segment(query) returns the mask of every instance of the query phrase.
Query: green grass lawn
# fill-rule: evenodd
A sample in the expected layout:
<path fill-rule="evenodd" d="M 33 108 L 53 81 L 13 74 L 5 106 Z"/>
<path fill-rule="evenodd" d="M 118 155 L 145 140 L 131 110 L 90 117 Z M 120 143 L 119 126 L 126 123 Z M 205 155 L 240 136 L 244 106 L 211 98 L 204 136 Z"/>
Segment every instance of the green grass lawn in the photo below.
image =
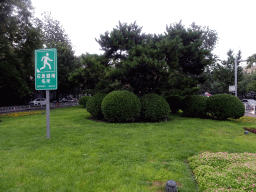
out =
<path fill-rule="evenodd" d="M 188 157 L 206 152 L 218 152 L 241 153 L 245 152 L 256 153 L 256 134 L 244 135 L 243 127 L 251 128 L 256 127 L 254 123 L 231 121 L 220 121 L 208 119 L 187 118 L 176 115 L 170 115 L 168 122 L 154 123 L 122 123 L 118 124 L 99 122 L 90 120 L 90 114 L 81 106 L 74 107 L 51 110 L 50 119 L 51 138 L 46 140 L 46 114 L 40 114 L 11 118 L 1 116 L 0 129 L 0 191 L 19 191 L 23 192 L 50 191 L 84 191 L 88 192 L 111 191 L 133 192 L 154 191 L 164 192 L 167 180 L 173 180 L 177 182 L 179 192 L 191 192 L 198 191 L 198 187 L 187 162 Z"/>

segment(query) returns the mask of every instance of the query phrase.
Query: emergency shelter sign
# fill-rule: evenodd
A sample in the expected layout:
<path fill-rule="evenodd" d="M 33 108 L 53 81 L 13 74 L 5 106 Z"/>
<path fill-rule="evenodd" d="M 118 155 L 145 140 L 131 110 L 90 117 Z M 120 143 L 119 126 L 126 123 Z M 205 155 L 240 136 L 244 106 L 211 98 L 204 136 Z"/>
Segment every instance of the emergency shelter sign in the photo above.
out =
<path fill-rule="evenodd" d="M 35 50 L 35 89 L 38 90 L 57 90 L 58 84 L 57 79 L 57 49 L 53 48 L 51 49 L 41 49 Z"/>

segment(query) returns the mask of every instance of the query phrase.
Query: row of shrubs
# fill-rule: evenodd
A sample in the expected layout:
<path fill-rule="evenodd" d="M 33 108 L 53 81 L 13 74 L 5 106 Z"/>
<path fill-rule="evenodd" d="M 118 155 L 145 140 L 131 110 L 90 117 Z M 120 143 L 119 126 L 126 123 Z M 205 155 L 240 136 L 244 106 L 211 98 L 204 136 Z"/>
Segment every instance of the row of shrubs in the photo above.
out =
<path fill-rule="evenodd" d="M 156 94 L 147 94 L 139 98 L 133 93 L 129 91 L 121 90 L 123 91 L 114 91 L 108 94 L 102 93 L 98 93 L 92 97 L 85 96 L 80 99 L 80 104 L 84 105 L 93 118 L 98 119 L 104 119 L 110 122 L 133 122 L 137 120 L 142 121 L 158 122 L 164 120 L 168 117 L 170 110 L 169 104 L 167 102 L 163 97 Z"/>
<path fill-rule="evenodd" d="M 166 98 L 170 106 L 171 111 L 176 114 L 179 109 L 183 110 L 183 115 L 189 117 L 195 117 L 204 118 L 208 116 L 211 116 L 216 118 L 220 120 L 224 120 L 228 118 L 238 119 L 243 116 L 245 112 L 245 108 L 243 104 L 240 99 L 232 95 L 226 94 L 217 94 L 210 97 L 208 97 L 196 95 L 187 96 L 183 98 L 179 96 L 171 96 Z"/>
<path fill-rule="evenodd" d="M 134 93 L 127 91 L 114 91 L 108 94 L 98 93 L 92 97 L 86 96 L 82 97 L 79 102 L 86 107 L 88 112 L 91 113 L 92 117 L 96 119 L 105 119 L 111 122 L 131 122 L 136 120 L 145 121 L 160 121 L 167 118 L 170 109 L 172 113 L 176 113 L 180 110 L 182 110 L 184 116 L 191 117 L 196 117 L 203 118 L 211 116 L 223 121 L 228 118 L 238 119 L 244 115 L 245 109 L 243 104 L 236 96 L 225 94 L 217 94 L 210 97 L 195 95 L 187 96 L 183 97 L 179 96 L 170 96 L 164 99 L 164 98 L 156 94 L 148 94 L 138 98 Z"/>

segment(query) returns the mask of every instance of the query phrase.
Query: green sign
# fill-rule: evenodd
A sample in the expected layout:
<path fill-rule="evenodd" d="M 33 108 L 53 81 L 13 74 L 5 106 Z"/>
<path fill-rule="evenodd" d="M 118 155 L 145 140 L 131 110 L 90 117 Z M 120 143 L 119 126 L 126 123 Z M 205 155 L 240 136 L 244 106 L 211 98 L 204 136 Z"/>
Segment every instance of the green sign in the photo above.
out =
<path fill-rule="evenodd" d="M 53 49 L 41 49 L 35 50 L 35 89 L 38 90 L 57 90 L 58 85 L 57 78 L 57 51 L 54 47 Z"/>

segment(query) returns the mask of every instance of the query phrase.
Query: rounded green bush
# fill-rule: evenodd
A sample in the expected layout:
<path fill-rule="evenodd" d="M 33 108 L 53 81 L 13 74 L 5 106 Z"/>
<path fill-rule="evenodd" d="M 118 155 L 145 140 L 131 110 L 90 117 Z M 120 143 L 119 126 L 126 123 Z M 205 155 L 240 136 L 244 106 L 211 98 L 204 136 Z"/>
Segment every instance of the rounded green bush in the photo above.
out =
<path fill-rule="evenodd" d="M 141 110 L 141 117 L 143 120 L 150 121 L 156 121 L 158 122 L 167 118 L 170 111 L 170 107 L 166 100 L 163 97 L 153 93 L 149 94 L 147 94 L 141 97 L 140 99 L 142 107 Z"/>
<path fill-rule="evenodd" d="M 186 96 L 182 101 L 182 107 L 183 115 L 189 117 L 200 117 L 200 118 L 208 116 L 207 115 L 208 110 L 207 107 L 207 101 L 209 98 L 204 96 L 196 95 L 189 95 L 191 96 Z"/>
<path fill-rule="evenodd" d="M 210 97 L 209 98 L 207 102 L 207 106 L 210 114 L 213 116 L 215 116 L 217 119 L 224 120 L 228 118 L 238 119 L 243 116 L 244 116 L 245 110 L 245 108 L 241 100 L 238 98 L 232 95 L 226 94 L 217 94 Z"/>
<path fill-rule="evenodd" d="M 103 99 L 101 107 L 105 118 L 106 119 L 110 122 L 125 122 L 134 121 L 138 116 L 141 110 L 141 106 L 139 98 L 133 93 L 129 91 L 121 90 L 123 91 L 114 91 L 110 93 Z"/>
<path fill-rule="evenodd" d="M 166 99 L 166 100 L 168 103 L 170 107 L 171 112 L 175 114 L 176 113 L 182 108 L 182 97 L 177 95 L 170 95 L 172 96 L 168 96 Z"/>
<path fill-rule="evenodd" d="M 86 105 L 87 101 L 92 97 L 86 95 L 82 97 L 79 99 L 79 104 L 82 105 L 84 106 L 82 107 L 86 107 Z"/>
<path fill-rule="evenodd" d="M 99 119 L 103 119 L 104 117 L 102 113 L 101 106 L 102 101 L 107 94 L 105 93 L 98 93 L 96 94 L 90 98 L 89 99 L 86 104 L 86 108 L 89 113 L 90 113 L 93 118 Z"/>

